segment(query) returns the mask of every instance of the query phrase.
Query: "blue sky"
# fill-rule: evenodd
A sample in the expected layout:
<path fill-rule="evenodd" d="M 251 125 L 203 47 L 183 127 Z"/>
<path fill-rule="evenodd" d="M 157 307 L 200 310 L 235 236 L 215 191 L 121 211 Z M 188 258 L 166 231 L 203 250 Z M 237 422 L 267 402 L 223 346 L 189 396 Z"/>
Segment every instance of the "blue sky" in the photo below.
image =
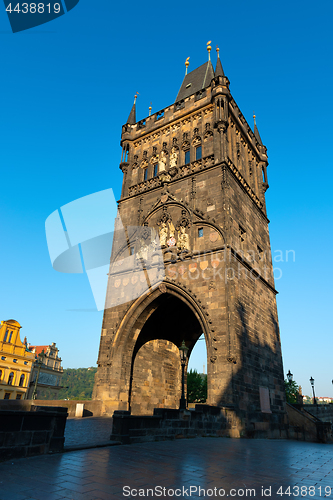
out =
<path fill-rule="evenodd" d="M 97 362 L 102 313 L 92 311 L 94 302 L 86 275 L 59 274 L 52 269 L 45 239 L 45 221 L 52 212 L 76 199 L 111 187 L 119 198 L 121 183 L 119 139 L 122 125 L 126 120 L 136 91 L 140 93 L 137 102 L 137 119 L 146 117 L 150 101 L 155 112 L 173 102 L 183 79 L 185 59 L 190 56 L 190 71 L 207 60 L 206 42 L 212 40 L 213 49 L 218 43 L 222 62 L 233 96 L 250 124 L 255 110 L 259 130 L 269 155 L 267 204 L 273 250 L 295 250 L 295 262 L 274 263 L 282 270 L 282 276 L 276 283 L 285 373 L 290 369 L 306 394 L 310 394 L 309 377 L 314 376 L 318 395 L 333 396 L 331 297 L 332 199 L 331 193 L 332 159 L 330 150 L 332 141 L 332 2 L 243 1 L 210 4 L 169 2 L 165 4 L 81 0 L 72 11 L 52 22 L 25 32 L 12 34 L 4 8 L 0 8 L 0 32 L 2 77 L 0 170 L 1 174 L 1 315 L 1 319 L 15 318 L 22 326 L 22 333 L 32 344 L 46 344 L 55 341 L 60 349 L 64 367 L 90 366 Z M 201 354 L 194 363 L 199 370 L 206 361 Z"/>

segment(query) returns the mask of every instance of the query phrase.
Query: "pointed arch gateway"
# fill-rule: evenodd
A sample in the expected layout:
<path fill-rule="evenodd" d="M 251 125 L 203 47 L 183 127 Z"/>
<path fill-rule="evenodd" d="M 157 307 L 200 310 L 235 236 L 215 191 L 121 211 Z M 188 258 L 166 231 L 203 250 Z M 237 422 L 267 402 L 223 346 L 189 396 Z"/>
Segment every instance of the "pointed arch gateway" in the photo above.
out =
<path fill-rule="evenodd" d="M 189 291 L 175 283 L 167 282 L 162 282 L 155 290 L 137 300 L 127 312 L 114 340 L 111 354 L 113 359 L 112 370 L 118 381 L 119 395 L 124 404 L 123 409 L 130 409 L 132 414 L 152 414 L 154 409 L 160 407 L 178 408 L 181 390 L 181 369 L 179 351 L 179 347 L 184 339 L 189 349 L 188 353 L 189 357 L 199 337 L 204 333 L 207 350 L 207 356 L 209 356 L 211 343 L 209 331 L 204 311 L 200 309 Z M 117 389 L 111 397 L 117 397 Z M 211 376 L 208 370 L 208 381 Z"/>

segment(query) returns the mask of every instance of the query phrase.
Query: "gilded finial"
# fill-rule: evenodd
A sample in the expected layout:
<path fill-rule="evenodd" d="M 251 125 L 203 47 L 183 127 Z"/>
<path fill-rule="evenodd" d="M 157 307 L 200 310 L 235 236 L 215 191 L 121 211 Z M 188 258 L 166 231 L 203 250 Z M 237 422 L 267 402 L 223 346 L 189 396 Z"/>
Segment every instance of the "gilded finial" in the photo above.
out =
<path fill-rule="evenodd" d="M 211 41 L 210 41 L 208 42 L 207 43 L 207 48 L 209 59 L 210 62 L 210 57 L 211 47 L 212 49 L 211 45 Z"/>
<path fill-rule="evenodd" d="M 253 113 L 254 125 L 256 125 L 256 115 L 254 114 Z"/>
<path fill-rule="evenodd" d="M 136 102 L 136 100 L 139 94 L 137 91 L 134 97 L 134 105 Z"/>
<path fill-rule="evenodd" d="M 219 58 L 219 52 L 220 50 L 218 46 L 216 46 L 217 57 Z"/>
<path fill-rule="evenodd" d="M 149 116 L 151 116 L 152 107 L 152 103 L 151 101 L 149 108 Z"/>
<path fill-rule="evenodd" d="M 187 76 L 188 65 L 189 67 L 189 61 L 190 57 L 188 57 L 185 62 L 186 70 L 185 76 L 186 74 Z"/>

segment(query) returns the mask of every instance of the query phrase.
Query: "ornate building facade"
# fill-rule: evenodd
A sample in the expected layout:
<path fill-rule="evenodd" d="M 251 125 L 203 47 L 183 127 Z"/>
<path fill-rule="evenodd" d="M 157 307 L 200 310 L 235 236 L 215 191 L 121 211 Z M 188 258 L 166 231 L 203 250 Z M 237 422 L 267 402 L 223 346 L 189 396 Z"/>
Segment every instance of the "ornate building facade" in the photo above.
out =
<path fill-rule="evenodd" d="M 61 365 L 62 360 L 59 355 L 59 350 L 54 342 L 50 345 L 46 346 L 29 346 L 29 348 L 34 354 L 35 358 L 32 369 L 30 384 L 28 391 L 27 399 L 58 399 L 58 394 L 61 388 L 61 380 L 63 373 L 63 369 Z"/>
<path fill-rule="evenodd" d="M 219 56 L 215 71 L 209 57 L 208 62 L 186 75 L 175 102 L 161 111 L 137 122 L 135 102 L 121 135 L 123 184 L 116 227 L 93 398 L 113 401 L 115 409 L 131 410 L 135 414 L 152 413 L 154 407 L 178 407 L 180 395 L 180 361 L 178 349 L 184 339 L 190 353 L 199 338 L 204 333 L 207 350 L 208 404 L 229 407 L 235 416 L 239 436 L 248 433 L 257 426 L 265 430 L 281 428 L 285 421 L 285 401 L 281 350 L 265 196 L 267 188 L 267 151 L 261 139 L 256 125 L 251 129 L 232 96 Z"/>
<path fill-rule="evenodd" d="M 10 400 L 17 399 L 26 399 L 30 378 L 32 366 L 35 358 L 34 354 L 28 350 L 26 343 L 21 341 L 20 336 L 21 325 L 15 320 L 1 321 L 0 332 L 0 399 L 6 399 Z"/>

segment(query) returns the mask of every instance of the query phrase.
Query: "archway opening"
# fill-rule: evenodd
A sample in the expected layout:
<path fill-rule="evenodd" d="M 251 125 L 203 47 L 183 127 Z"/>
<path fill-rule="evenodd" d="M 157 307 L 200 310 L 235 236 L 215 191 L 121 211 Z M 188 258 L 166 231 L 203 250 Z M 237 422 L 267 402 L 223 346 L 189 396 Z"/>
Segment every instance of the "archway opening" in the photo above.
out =
<path fill-rule="evenodd" d="M 187 385 L 187 401 L 189 407 L 193 407 L 199 403 L 206 403 L 208 398 L 208 386 L 207 363 L 207 349 L 204 335 L 202 334 L 196 343 L 191 353 L 188 364 Z"/>
<path fill-rule="evenodd" d="M 188 353 L 189 359 L 196 343 L 202 335 L 203 327 L 196 313 L 187 303 L 171 293 L 163 293 L 157 297 L 149 307 L 149 312 L 144 312 L 146 319 L 138 336 L 133 353 L 131 374 L 130 395 L 129 401 L 132 414 L 152 414 L 155 408 L 178 408 L 181 391 L 181 368 L 179 352 L 179 347 L 184 340 L 189 349 Z"/>

